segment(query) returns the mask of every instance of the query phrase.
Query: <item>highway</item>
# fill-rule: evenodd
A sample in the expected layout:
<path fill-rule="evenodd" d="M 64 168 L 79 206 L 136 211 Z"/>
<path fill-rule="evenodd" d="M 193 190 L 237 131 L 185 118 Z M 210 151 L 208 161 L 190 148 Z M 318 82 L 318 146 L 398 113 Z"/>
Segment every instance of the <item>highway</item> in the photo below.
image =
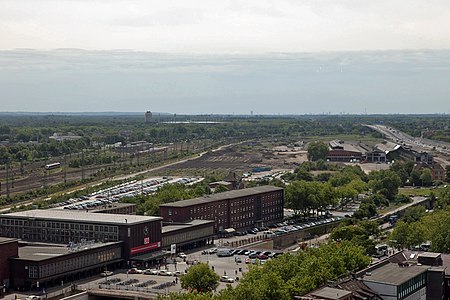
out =
<path fill-rule="evenodd" d="M 435 158 L 437 162 L 443 165 L 450 165 L 447 156 L 450 155 L 450 143 L 420 138 L 416 138 L 409 135 L 394 128 L 383 125 L 374 125 L 364 124 L 368 127 L 383 134 L 386 138 L 391 140 L 396 143 L 403 145 L 410 146 L 414 150 L 419 151 L 433 152 L 442 156 Z"/>

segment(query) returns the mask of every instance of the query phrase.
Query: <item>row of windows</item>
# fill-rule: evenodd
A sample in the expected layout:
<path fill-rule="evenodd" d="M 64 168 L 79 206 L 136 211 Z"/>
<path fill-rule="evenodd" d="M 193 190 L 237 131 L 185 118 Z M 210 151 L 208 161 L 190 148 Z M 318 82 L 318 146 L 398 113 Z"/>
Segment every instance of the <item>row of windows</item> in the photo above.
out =
<path fill-rule="evenodd" d="M 255 209 L 254 206 L 245 206 L 235 209 L 231 210 L 231 213 L 234 214 L 241 212 L 252 211 Z"/>
<path fill-rule="evenodd" d="M 426 282 L 426 272 L 423 273 L 409 280 L 398 287 L 398 292 L 399 298 L 403 298 L 409 294 L 425 286 Z"/>
<path fill-rule="evenodd" d="M 30 222 L 23 222 L 26 224 L 21 226 L 17 223 L 12 221 L 21 221 L 19 220 L 11 220 L 5 219 L 5 225 L 0 226 L 0 234 L 4 236 L 15 238 L 21 238 L 25 240 L 44 241 L 67 243 L 70 241 L 78 241 L 82 239 L 101 241 L 118 241 L 119 237 L 118 228 L 117 226 L 110 226 L 82 224 L 51 222 L 39 222 L 41 227 L 29 225 L 32 223 L 36 223 L 36 221 Z M 8 220 L 10 225 L 6 225 Z"/>
<path fill-rule="evenodd" d="M 282 204 L 282 200 L 280 199 L 279 199 L 266 203 L 262 203 L 262 207 L 274 206 L 278 206 Z"/>
<path fill-rule="evenodd" d="M 263 209 L 262 212 L 264 214 L 269 214 L 276 213 L 282 211 L 282 208 L 280 207 L 270 207 L 272 208 Z"/>
<path fill-rule="evenodd" d="M 276 219 L 281 219 L 283 218 L 283 214 L 282 213 L 279 213 L 275 214 L 267 215 L 261 218 L 263 219 L 261 220 L 268 221 Z"/>
<path fill-rule="evenodd" d="M 231 207 L 236 206 L 240 206 L 250 204 L 254 204 L 255 200 L 255 198 L 247 198 L 245 199 L 237 200 L 233 200 L 229 201 L 232 203 L 230 205 Z"/>
<path fill-rule="evenodd" d="M 254 217 L 254 213 L 252 212 L 253 213 L 242 214 L 244 215 L 233 216 L 231 217 L 231 221 L 236 221 L 245 219 L 252 218 Z"/>
<path fill-rule="evenodd" d="M 42 278 L 55 275 L 90 266 L 104 263 L 113 260 L 121 258 L 121 248 L 116 248 L 102 251 L 97 253 L 92 253 L 87 255 L 65 259 L 65 260 L 52 263 L 40 266 L 39 269 L 36 267 L 29 267 L 29 278 Z"/>
<path fill-rule="evenodd" d="M 233 228 L 238 228 L 247 227 L 252 225 L 253 227 L 254 223 L 254 220 L 250 221 L 240 222 L 233 222 L 232 225 Z"/>
<path fill-rule="evenodd" d="M 37 228 L 45 228 L 60 229 L 83 230 L 97 231 L 112 232 L 118 232 L 118 226 L 99 225 L 85 224 L 76 223 L 58 222 L 41 221 L 31 220 L 33 221 L 23 220 L 11 219 L 1 218 L 1 225 L 4 226 L 28 227 Z"/>
<path fill-rule="evenodd" d="M 195 229 L 190 231 L 167 236 L 162 239 L 162 242 L 163 246 L 167 246 L 173 244 L 182 243 L 180 242 L 188 241 L 204 237 L 213 234 L 213 230 L 212 226 L 207 228 Z"/>

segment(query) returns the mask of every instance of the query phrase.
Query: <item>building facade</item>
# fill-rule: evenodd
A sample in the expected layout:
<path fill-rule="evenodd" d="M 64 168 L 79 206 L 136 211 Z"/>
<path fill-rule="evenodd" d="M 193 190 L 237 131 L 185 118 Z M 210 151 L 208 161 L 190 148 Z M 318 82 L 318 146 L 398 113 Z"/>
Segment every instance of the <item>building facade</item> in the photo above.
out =
<path fill-rule="evenodd" d="M 165 222 L 180 222 L 197 219 L 206 220 L 214 220 L 215 224 L 214 228 L 215 232 L 221 232 L 228 228 L 241 229 L 279 222 L 283 219 L 284 197 L 284 189 L 272 186 L 261 186 L 259 187 L 230 191 L 182 201 L 160 205 L 160 214 L 163 218 Z"/>
<path fill-rule="evenodd" d="M 132 215 L 122 215 L 95 213 L 77 211 L 55 210 L 32 210 L 22 212 L 0 215 L 0 236 L 11 238 L 17 238 L 27 241 L 65 244 L 76 243 L 83 241 L 110 242 L 123 241 L 123 250 L 122 257 L 127 260 L 131 259 L 134 256 L 157 250 L 161 248 L 161 217 L 152 217 Z"/>
<path fill-rule="evenodd" d="M 58 286 L 67 282 L 79 279 L 99 273 L 106 269 L 111 270 L 121 266 L 123 260 L 121 256 L 122 249 L 121 242 L 105 243 L 85 244 L 74 247 L 26 246 L 19 248 L 19 256 L 10 259 L 11 267 L 12 287 L 28 290 L 40 290 L 54 286 Z"/>
<path fill-rule="evenodd" d="M 9 259 L 18 256 L 18 240 L 16 239 L 4 238 L 0 238 L 0 296 L 2 295 L 3 289 L 8 289 L 10 285 L 10 266 Z"/>

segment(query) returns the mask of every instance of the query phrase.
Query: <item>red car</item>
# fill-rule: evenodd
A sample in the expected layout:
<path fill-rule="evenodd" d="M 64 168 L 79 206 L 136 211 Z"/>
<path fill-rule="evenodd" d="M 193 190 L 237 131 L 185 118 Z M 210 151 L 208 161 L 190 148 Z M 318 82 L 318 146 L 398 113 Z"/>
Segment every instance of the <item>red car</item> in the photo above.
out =
<path fill-rule="evenodd" d="M 261 254 L 256 257 L 260 260 L 267 260 L 269 257 L 267 255 Z"/>
<path fill-rule="evenodd" d="M 128 270 L 128 274 L 140 274 L 143 272 L 140 270 L 135 268 L 131 268 L 133 269 Z"/>

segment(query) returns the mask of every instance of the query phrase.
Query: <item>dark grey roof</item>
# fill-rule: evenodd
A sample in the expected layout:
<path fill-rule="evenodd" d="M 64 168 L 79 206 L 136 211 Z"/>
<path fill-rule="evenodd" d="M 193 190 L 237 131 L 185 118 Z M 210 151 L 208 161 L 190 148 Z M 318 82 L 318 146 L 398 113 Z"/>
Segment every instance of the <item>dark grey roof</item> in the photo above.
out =
<path fill-rule="evenodd" d="M 363 278 L 363 282 L 377 282 L 384 283 L 390 285 L 395 285 L 397 286 L 409 280 L 426 271 L 430 266 L 422 266 L 416 265 L 406 266 L 402 267 L 397 264 L 393 263 L 389 263 L 371 271 L 369 276 L 367 273 Z"/>
<path fill-rule="evenodd" d="M 0 244 L 5 244 L 18 241 L 18 239 L 12 238 L 10 238 L 0 237 Z"/>
<path fill-rule="evenodd" d="M 25 218 L 48 219 L 54 220 L 75 222 L 92 223 L 115 224 L 136 224 L 149 222 L 153 221 L 162 220 L 162 217 L 147 216 L 131 215 L 113 214 L 95 213 L 95 214 L 83 211 L 75 211 L 59 210 L 49 209 L 47 210 L 32 210 L 0 215 L 0 218 Z"/>
<path fill-rule="evenodd" d="M 69 247 L 42 246 L 27 246 L 19 248 L 19 257 L 14 259 L 23 260 L 40 261 L 69 254 L 87 250 L 99 248 L 115 244 L 119 244 L 122 242 L 110 242 L 106 243 L 97 243 L 85 248 L 81 248 L 77 251 L 69 251 Z"/>
<path fill-rule="evenodd" d="M 204 220 L 197 219 L 184 223 L 176 223 L 167 225 L 162 227 L 162 234 L 187 228 L 189 228 L 193 229 L 197 226 L 208 224 L 212 227 L 214 226 L 215 222 L 216 221 L 210 220 Z"/>
<path fill-rule="evenodd" d="M 231 199 L 242 197 L 255 195 L 268 192 L 278 191 L 282 191 L 284 189 L 275 186 L 265 185 L 265 186 L 229 191 L 224 192 L 186 200 L 183 200 L 171 203 L 163 204 L 159 207 L 183 207 L 200 204 Z"/>
<path fill-rule="evenodd" d="M 326 299 L 340 299 L 347 296 L 352 294 L 352 292 L 345 290 L 328 287 L 325 287 L 321 289 L 313 292 L 310 294 L 317 297 L 322 297 Z"/>
<path fill-rule="evenodd" d="M 437 259 L 438 258 L 441 256 L 441 253 L 429 252 L 423 252 L 418 254 L 418 257 L 431 258 Z"/>

